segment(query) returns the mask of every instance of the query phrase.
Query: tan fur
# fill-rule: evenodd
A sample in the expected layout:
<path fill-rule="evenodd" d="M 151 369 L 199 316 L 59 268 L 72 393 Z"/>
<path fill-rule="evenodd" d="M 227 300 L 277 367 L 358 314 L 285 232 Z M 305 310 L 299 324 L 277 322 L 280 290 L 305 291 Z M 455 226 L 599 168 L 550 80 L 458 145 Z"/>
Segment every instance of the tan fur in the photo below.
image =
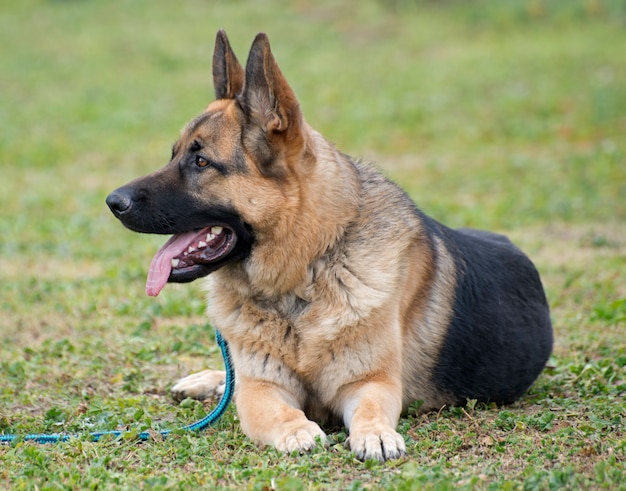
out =
<path fill-rule="evenodd" d="M 214 116 L 192 132 L 185 130 L 178 145 L 183 147 L 198 137 L 207 143 L 217 161 L 229 161 L 238 152 L 244 155 L 246 172 L 199 182 L 198 200 L 232 205 L 254 229 L 256 243 L 246 261 L 227 264 L 206 278 L 209 318 L 230 344 L 236 375 L 236 403 L 243 430 L 253 441 L 288 451 L 309 449 L 325 436 L 316 422 L 342 420 L 350 431 L 350 445 L 360 458 L 391 459 L 404 453 L 404 440 L 394 431 L 401 411 L 418 398 L 428 407 L 437 407 L 445 398 L 431 386 L 430 375 L 445 333 L 454 297 L 454 265 L 442 242 L 429 245 L 419 219 L 400 191 L 366 166 L 349 160 L 304 122 L 297 102 L 274 61 L 265 39 L 256 39 L 257 51 L 270 91 L 252 85 L 247 69 L 243 95 L 255 127 L 251 127 L 240 108 L 242 100 L 227 99 L 211 102 L 206 111 Z M 198 389 L 198 377 L 181 380 L 174 389 L 179 396 L 202 397 L 210 393 L 210 383 Z M 269 168 L 259 160 L 267 140 L 276 157 Z"/>

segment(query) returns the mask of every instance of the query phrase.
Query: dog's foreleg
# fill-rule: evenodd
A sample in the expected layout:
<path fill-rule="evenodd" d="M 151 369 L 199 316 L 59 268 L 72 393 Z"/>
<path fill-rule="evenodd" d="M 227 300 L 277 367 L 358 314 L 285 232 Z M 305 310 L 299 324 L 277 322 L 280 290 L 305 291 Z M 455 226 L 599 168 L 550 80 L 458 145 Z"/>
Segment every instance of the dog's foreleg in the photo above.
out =
<path fill-rule="evenodd" d="M 372 459 L 381 461 L 398 458 L 406 454 L 404 438 L 395 431 L 402 407 L 402 390 L 398 383 L 390 379 L 378 377 L 378 379 L 353 383 L 341 389 L 340 398 L 343 404 L 342 410 L 345 425 L 349 430 L 349 440 L 350 448 L 360 460 Z"/>
<path fill-rule="evenodd" d="M 307 419 L 297 399 L 285 389 L 270 382 L 242 377 L 237 380 L 237 389 L 235 399 L 238 413 L 244 433 L 251 439 L 259 444 L 275 446 L 279 450 L 287 452 L 297 451 L 302 452 L 311 450 L 318 442 L 317 438 L 322 444 L 326 444 L 327 437 L 317 424 Z"/>

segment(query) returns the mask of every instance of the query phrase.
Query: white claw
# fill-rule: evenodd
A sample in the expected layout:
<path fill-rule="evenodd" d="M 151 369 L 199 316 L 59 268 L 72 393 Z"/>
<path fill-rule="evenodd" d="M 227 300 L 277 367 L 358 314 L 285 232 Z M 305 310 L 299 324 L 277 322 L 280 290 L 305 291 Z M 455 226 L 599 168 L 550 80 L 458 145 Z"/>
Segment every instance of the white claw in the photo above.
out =
<path fill-rule="evenodd" d="M 198 247 L 201 248 L 205 248 L 207 245 L 207 243 L 203 241 L 201 241 L 198 243 Z"/>
<path fill-rule="evenodd" d="M 219 226 L 213 226 L 211 230 L 212 234 L 213 234 L 216 236 L 222 233 L 223 229 L 223 227 Z"/>
<path fill-rule="evenodd" d="M 173 258 L 171 261 L 171 265 L 174 269 L 175 268 L 179 265 L 180 261 L 181 260 L 177 259 Z"/>

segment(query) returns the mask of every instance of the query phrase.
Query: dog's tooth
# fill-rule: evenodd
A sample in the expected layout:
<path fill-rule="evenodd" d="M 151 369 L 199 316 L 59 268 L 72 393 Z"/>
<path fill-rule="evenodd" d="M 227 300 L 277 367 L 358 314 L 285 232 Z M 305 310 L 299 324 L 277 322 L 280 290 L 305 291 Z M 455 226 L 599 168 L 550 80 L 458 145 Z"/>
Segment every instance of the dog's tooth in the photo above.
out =
<path fill-rule="evenodd" d="M 216 236 L 211 233 L 209 233 L 208 235 L 207 233 L 206 240 L 207 242 L 211 242 L 215 237 Z"/>
<path fill-rule="evenodd" d="M 216 236 L 221 234 L 223 230 L 223 227 L 219 226 L 213 226 L 211 230 L 212 234 Z"/>
<path fill-rule="evenodd" d="M 192 253 L 196 251 L 197 249 L 195 247 L 191 246 L 189 246 L 187 251 L 188 253 Z"/>
<path fill-rule="evenodd" d="M 173 258 L 171 261 L 171 266 L 174 268 L 178 267 L 180 260 L 178 259 Z"/>
<path fill-rule="evenodd" d="M 199 241 L 198 246 L 200 248 L 205 248 L 207 245 L 207 243 L 203 241 Z"/>

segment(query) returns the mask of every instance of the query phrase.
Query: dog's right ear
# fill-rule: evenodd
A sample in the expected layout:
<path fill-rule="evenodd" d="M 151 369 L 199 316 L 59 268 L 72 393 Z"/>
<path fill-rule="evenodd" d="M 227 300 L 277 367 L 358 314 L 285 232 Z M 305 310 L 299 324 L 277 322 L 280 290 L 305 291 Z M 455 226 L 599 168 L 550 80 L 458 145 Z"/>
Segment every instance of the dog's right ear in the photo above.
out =
<path fill-rule="evenodd" d="M 267 34 L 259 33 L 252 44 L 245 71 L 245 82 L 241 97 L 242 106 L 249 119 L 270 135 L 288 132 L 293 135 L 300 130 L 302 116 L 299 104 L 293 91 L 281 71 L 272 54 Z"/>
<path fill-rule="evenodd" d="M 219 30 L 216 37 L 215 47 L 213 57 L 213 79 L 215 95 L 215 99 L 233 99 L 242 90 L 244 82 L 244 71 L 234 53 L 224 30 Z"/>
<path fill-rule="evenodd" d="M 283 176 L 289 166 L 299 165 L 304 147 L 303 118 L 297 98 L 282 73 L 272 54 L 267 34 L 259 33 L 252 44 L 245 69 L 245 80 L 243 90 L 236 98 L 248 122 L 244 128 L 243 143 L 249 154 L 254 156 L 261 171 L 265 176 Z"/>

